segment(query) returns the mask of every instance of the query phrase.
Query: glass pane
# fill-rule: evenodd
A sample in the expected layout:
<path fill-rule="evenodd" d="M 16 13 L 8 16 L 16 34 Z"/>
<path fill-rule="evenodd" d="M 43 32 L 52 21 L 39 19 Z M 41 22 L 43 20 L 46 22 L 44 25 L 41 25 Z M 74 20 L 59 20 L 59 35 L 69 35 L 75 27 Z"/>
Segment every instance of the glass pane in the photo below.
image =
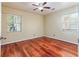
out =
<path fill-rule="evenodd" d="M 73 24 L 75 25 L 72 24 L 70 27 L 70 29 L 77 29 L 77 25 Z"/>
<path fill-rule="evenodd" d="M 21 16 L 13 15 L 9 15 L 8 22 L 8 31 L 11 32 L 17 32 L 21 31 Z"/>
<path fill-rule="evenodd" d="M 64 15 L 64 29 L 78 29 L 78 24 L 79 22 L 78 17 L 78 13 L 71 13 L 73 14 Z"/>
<path fill-rule="evenodd" d="M 20 28 L 20 24 L 17 24 L 17 31 L 21 31 Z"/>
<path fill-rule="evenodd" d="M 20 16 L 16 16 L 16 20 L 17 18 L 16 23 L 18 23 L 16 24 L 21 23 L 21 17 Z"/>

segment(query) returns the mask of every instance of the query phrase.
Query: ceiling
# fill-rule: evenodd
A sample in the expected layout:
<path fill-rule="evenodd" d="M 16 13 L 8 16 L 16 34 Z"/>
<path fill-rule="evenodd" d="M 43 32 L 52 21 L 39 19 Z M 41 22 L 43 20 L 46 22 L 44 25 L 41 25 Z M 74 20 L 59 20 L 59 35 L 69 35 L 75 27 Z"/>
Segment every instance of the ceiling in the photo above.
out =
<path fill-rule="evenodd" d="M 19 9 L 30 12 L 39 14 L 44 15 L 48 14 L 49 13 L 53 12 L 66 8 L 79 4 L 76 2 L 46 2 L 48 3 L 44 6 L 52 7 L 50 8 L 55 8 L 55 10 L 45 9 L 42 13 L 39 9 L 35 11 L 33 9 L 37 7 L 32 5 L 32 4 L 36 4 L 38 2 L 5 2 L 4 1 L 3 6 L 7 6 L 13 8 Z"/>

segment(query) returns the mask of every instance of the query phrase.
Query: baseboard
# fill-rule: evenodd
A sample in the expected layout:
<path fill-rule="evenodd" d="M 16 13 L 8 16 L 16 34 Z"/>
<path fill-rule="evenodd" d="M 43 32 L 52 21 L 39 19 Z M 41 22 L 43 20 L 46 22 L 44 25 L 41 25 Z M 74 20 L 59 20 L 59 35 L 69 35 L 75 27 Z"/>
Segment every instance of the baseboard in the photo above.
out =
<path fill-rule="evenodd" d="M 73 44 L 79 45 L 78 44 L 78 43 L 71 42 L 66 40 L 62 40 L 59 38 L 47 36 L 46 37 L 59 40 L 66 42 Z"/>
<path fill-rule="evenodd" d="M 20 40 L 14 41 L 5 43 L 1 43 L 1 45 L 11 44 L 12 43 L 21 42 L 26 40 L 30 40 L 42 37 L 45 37 L 43 36 L 39 36 L 37 37 L 28 38 L 26 39 L 27 38 Z"/>
<path fill-rule="evenodd" d="M 11 42 L 4 43 L 6 44 L 0 44 L 2 45 L 11 44 L 12 43 L 21 42 L 26 40 L 30 40 L 40 38 L 50 38 L 58 40 L 59 40 L 61 39 L 53 37 L 47 36 L 41 36 L 39 37 L 35 37 L 26 39 L 22 40 L 24 39 L 20 40 Z M 78 45 L 78 43 L 75 43 L 64 40 L 62 40 L 60 41 L 68 42 L 69 43 Z"/>

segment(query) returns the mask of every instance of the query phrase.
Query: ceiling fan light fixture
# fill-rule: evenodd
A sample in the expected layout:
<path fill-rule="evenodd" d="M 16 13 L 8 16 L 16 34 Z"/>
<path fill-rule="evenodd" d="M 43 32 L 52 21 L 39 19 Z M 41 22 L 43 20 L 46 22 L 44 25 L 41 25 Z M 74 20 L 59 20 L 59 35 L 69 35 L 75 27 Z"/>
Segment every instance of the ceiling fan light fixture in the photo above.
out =
<path fill-rule="evenodd" d="M 34 3 L 37 5 L 39 5 L 39 2 Z"/>
<path fill-rule="evenodd" d="M 42 10 L 44 8 L 42 7 L 38 7 L 39 10 Z"/>
<path fill-rule="evenodd" d="M 38 5 L 43 2 L 35 2 L 36 5 Z"/>

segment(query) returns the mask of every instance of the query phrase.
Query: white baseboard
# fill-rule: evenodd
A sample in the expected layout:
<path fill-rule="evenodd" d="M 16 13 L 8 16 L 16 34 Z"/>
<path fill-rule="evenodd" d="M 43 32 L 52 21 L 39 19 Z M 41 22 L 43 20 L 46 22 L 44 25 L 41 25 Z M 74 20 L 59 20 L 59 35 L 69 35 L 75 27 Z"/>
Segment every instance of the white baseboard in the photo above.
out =
<path fill-rule="evenodd" d="M 78 46 L 78 43 L 75 43 L 70 41 L 64 40 L 60 40 L 62 39 L 55 37 L 47 36 L 45 37 L 53 38 L 63 41 L 68 42 L 73 44 L 77 44 Z"/>
<path fill-rule="evenodd" d="M 41 36 L 36 36 L 38 37 L 34 37 L 22 39 L 10 42 L 2 43 L 0 45 L 4 45 L 14 43 L 26 40 L 34 39 L 39 37 L 43 37 Z"/>
<path fill-rule="evenodd" d="M 33 39 L 36 38 L 45 36 L 46 37 L 53 38 L 63 41 L 75 44 L 79 45 L 78 44 L 78 43 L 71 42 L 66 40 L 62 40 L 59 38 L 48 36 L 42 35 L 44 36 L 40 36 L 29 38 L 27 38 L 20 40 L 10 42 L 2 43 L 0 45 L 3 45 L 13 43 L 22 41 L 27 40 Z"/>

